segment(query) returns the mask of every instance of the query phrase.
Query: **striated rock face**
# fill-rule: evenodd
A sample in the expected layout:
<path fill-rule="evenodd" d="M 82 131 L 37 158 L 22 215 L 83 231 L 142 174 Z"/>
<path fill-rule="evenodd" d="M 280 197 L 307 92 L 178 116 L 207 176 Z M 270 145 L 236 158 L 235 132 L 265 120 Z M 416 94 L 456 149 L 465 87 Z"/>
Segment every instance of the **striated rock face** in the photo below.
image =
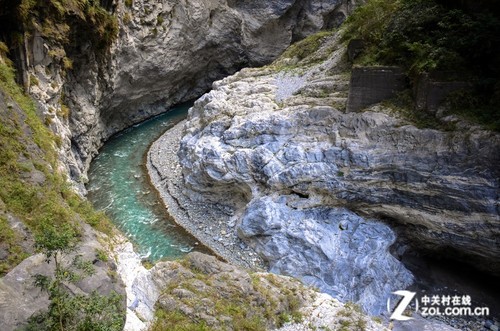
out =
<path fill-rule="evenodd" d="M 414 247 L 444 254 L 450 249 L 458 260 L 468 255 L 480 267 L 491 272 L 500 271 L 499 246 L 500 222 L 498 204 L 500 170 L 497 166 L 500 160 L 500 135 L 456 122 L 456 131 L 443 131 L 417 128 L 392 110 L 378 106 L 360 113 L 344 112 L 348 75 L 342 74 L 344 49 L 338 46 L 336 35 L 323 39 L 323 47 L 302 62 L 314 63 L 301 70 L 278 73 L 283 64 L 296 63 L 297 59 L 282 59 L 271 68 L 246 70 L 213 84 L 213 90 L 198 100 L 190 111 L 179 153 L 186 185 L 193 199 L 232 202 L 240 216 L 238 227 L 240 235 L 259 251 L 277 271 L 301 277 L 341 296 L 346 293 L 373 312 L 379 309 L 369 298 L 377 294 L 379 301 L 387 292 L 411 281 L 408 272 L 387 252 L 395 237 L 387 227 L 377 222 L 369 221 L 339 207 L 346 208 L 364 217 L 388 220 L 400 225 Z M 336 248 L 346 257 L 334 257 Z M 286 255 L 297 257 L 287 261 Z"/>
<path fill-rule="evenodd" d="M 37 34 L 28 40 L 26 46 L 28 54 L 26 58 L 27 76 L 36 77 L 36 84 L 31 84 L 30 93 L 40 101 L 40 107 L 54 131 L 61 136 L 61 159 L 68 169 L 72 179 L 77 182 L 86 182 L 85 174 L 91 160 L 104 140 L 114 133 L 161 112 L 176 104 L 196 98 L 209 89 L 212 82 L 236 71 L 245 66 L 255 66 L 268 63 L 277 57 L 293 41 L 300 39 L 324 27 L 336 25 L 351 11 L 357 1 L 343 0 L 283 0 L 270 2 L 262 1 L 202 0 L 159 1 L 135 0 L 130 8 L 121 1 L 117 2 L 116 13 L 120 22 L 119 36 L 108 54 L 96 54 L 85 40 L 81 40 L 66 51 L 66 55 L 73 60 L 73 68 L 65 71 L 51 55 L 52 45 Z"/>
<path fill-rule="evenodd" d="M 315 286 L 344 302 L 359 302 L 368 312 L 384 312 L 385 302 L 380 298 L 397 288 L 405 288 L 411 284 L 412 276 L 394 257 L 387 253 L 389 246 L 395 241 L 395 236 L 388 226 L 378 222 L 367 221 L 345 209 L 319 207 L 302 209 L 297 209 L 294 205 L 294 197 L 280 195 L 275 201 L 269 196 L 253 199 L 247 206 L 238 229 L 240 237 L 251 242 L 269 263 L 271 272 L 295 276 L 307 283 Z"/>

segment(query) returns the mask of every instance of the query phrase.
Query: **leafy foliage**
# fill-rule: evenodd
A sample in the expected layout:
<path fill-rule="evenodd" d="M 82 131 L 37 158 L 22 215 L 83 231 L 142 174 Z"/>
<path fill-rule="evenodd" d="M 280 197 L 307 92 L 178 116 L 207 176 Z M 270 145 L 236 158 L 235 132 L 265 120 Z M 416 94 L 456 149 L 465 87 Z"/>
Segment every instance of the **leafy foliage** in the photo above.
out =
<path fill-rule="evenodd" d="M 37 250 L 45 255 L 48 263 L 53 256 L 57 263 L 57 253 L 68 253 L 74 250 L 76 245 L 76 238 L 78 233 L 74 227 L 67 223 L 64 223 L 56 227 L 50 219 L 44 219 L 41 223 L 37 225 L 38 230 L 35 236 L 35 246 Z"/>
<path fill-rule="evenodd" d="M 466 71 L 471 70 L 482 69 L 483 63 L 490 63 L 496 53 L 495 49 L 500 42 L 500 21 L 496 17 L 489 13 L 472 14 L 459 9 L 448 8 L 429 0 L 422 0 L 418 1 L 404 1 L 400 11 L 390 22 L 381 41 L 381 50 L 377 56 L 380 60 L 401 64 L 409 68 L 410 72 L 418 72 L 436 70 L 444 71 L 461 69 Z"/>
<path fill-rule="evenodd" d="M 100 295 L 96 292 L 92 292 L 89 296 L 82 295 L 72 296 L 65 292 L 61 292 L 58 287 L 52 287 L 49 291 L 52 302 L 48 311 L 44 312 L 32 317 L 26 330 L 33 331 L 73 330 L 80 331 L 102 331 L 121 330 L 123 327 L 123 316 L 119 313 L 121 297 L 115 293 L 108 296 L 104 296 Z"/>
<path fill-rule="evenodd" d="M 40 0 L 22 0 L 17 9 L 18 16 L 28 31 L 35 29 L 41 31 L 42 35 L 52 41 L 56 41 L 63 45 L 67 44 L 71 41 L 75 42 L 79 40 L 76 36 L 84 34 L 95 45 L 97 49 L 105 49 L 116 38 L 118 31 L 118 27 L 117 18 L 100 6 L 99 1 L 89 0 L 52 0 L 48 1 Z"/>
<path fill-rule="evenodd" d="M 78 254 L 68 266 L 62 262 L 65 254 L 71 252 L 75 248 L 74 231 L 70 228 L 56 228 L 53 224 L 45 223 L 36 239 L 36 245 L 39 250 L 44 253 L 48 263 L 53 261 L 55 265 L 55 272 L 54 277 L 35 275 L 35 285 L 48 293 L 50 302 L 48 309 L 31 317 L 28 322 L 27 330 L 57 330 L 61 331 L 68 330 L 88 331 L 95 330 L 121 330 L 123 326 L 123 318 L 121 306 L 121 297 L 114 292 L 109 296 L 104 296 L 94 291 L 89 295 L 78 294 L 74 296 L 68 292 L 66 284 L 78 282 L 87 276 L 91 276 L 95 272 L 91 262 L 82 260 Z"/>
<path fill-rule="evenodd" d="M 500 50 L 500 18 L 490 11 L 475 11 L 461 7 L 459 2 L 448 2 L 436 0 L 371 0 L 356 10 L 346 21 L 342 40 L 362 39 L 364 44 L 364 51 L 357 61 L 359 64 L 368 65 L 378 64 L 387 65 L 399 65 L 406 69 L 410 77 L 415 81 L 419 74 L 426 72 L 444 72 L 449 80 L 466 80 L 474 84 L 467 99 L 476 101 L 471 103 L 456 100 L 450 103 L 452 112 L 462 114 L 477 122 L 490 125 L 493 129 L 500 130 L 500 115 L 498 109 L 500 102 L 500 59 L 498 55 Z"/>
<path fill-rule="evenodd" d="M 383 37 L 386 28 L 390 20 L 401 7 L 401 0 L 369 0 L 363 5 L 357 8 L 352 15 L 348 17 L 344 24 L 343 40 L 361 39 L 370 46 L 378 44 Z"/>
<path fill-rule="evenodd" d="M 446 70 L 469 67 L 473 70 L 493 61 L 500 42 L 500 20 L 492 14 L 487 12 L 474 13 L 453 7 L 448 7 L 435 0 L 371 0 L 357 10 L 347 19 L 343 40 L 362 39 L 366 46 L 365 57 L 360 61 L 365 63 L 396 64 L 402 65 L 414 73 L 433 70 Z"/>

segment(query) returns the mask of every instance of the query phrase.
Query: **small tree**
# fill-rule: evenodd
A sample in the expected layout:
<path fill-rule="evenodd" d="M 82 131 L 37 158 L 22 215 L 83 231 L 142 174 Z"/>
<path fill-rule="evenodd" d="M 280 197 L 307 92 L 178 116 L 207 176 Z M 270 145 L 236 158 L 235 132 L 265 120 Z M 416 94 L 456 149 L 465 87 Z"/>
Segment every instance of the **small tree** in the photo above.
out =
<path fill-rule="evenodd" d="M 121 296 L 115 293 L 108 296 L 100 295 L 95 291 L 87 295 L 74 295 L 69 292 L 67 284 L 76 282 L 95 273 L 92 262 L 82 260 L 81 255 L 76 255 L 70 263 L 64 261 L 68 254 L 74 252 L 76 248 L 78 233 L 72 224 L 63 224 L 55 225 L 51 222 L 46 220 L 40 224 L 38 233 L 35 237 L 36 242 L 35 246 L 37 250 L 45 255 L 47 263 L 54 262 L 54 276 L 35 275 L 35 285 L 48 293 L 50 303 L 47 311 L 40 312 L 30 318 L 27 330 L 39 331 L 48 330 L 67 331 L 71 330 L 86 331 L 102 331 L 121 330 L 123 326 L 123 315 L 121 311 Z"/>
<path fill-rule="evenodd" d="M 67 223 L 59 225 L 55 225 L 46 219 L 40 223 L 38 232 L 35 236 L 35 247 L 37 251 L 45 255 L 48 264 L 54 258 L 56 272 L 60 267 L 60 255 L 72 252 L 76 247 L 78 234 L 74 227 Z"/>

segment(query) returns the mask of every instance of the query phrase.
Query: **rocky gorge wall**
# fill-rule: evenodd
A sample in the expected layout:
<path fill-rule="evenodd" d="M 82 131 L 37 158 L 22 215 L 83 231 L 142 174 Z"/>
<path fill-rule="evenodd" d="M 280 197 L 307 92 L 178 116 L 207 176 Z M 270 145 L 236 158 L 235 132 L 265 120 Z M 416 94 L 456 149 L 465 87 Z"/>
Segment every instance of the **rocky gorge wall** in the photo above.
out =
<path fill-rule="evenodd" d="M 324 37 L 317 51 L 302 59 L 285 56 L 268 68 L 245 70 L 215 83 L 212 91 L 198 100 L 190 111 L 178 155 L 182 166 L 187 196 L 196 201 L 206 200 L 233 206 L 237 221 L 236 230 L 239 236 L 258 251 L 273 271 L 299 277 L 338 297 L 356 301 L 372 312 L 380 311 L 383 296 L 411 282 L 411 276 L 388 251 L 395 238 L 393 232 L 377 219 L 402 228 L 401 236 L 409 239 L 411 250 L 426 251 L 463 261 L 474 261 L 475 266 L 494 274 L 500 271 L 499 251 L 500 220 L 497 201 L 499 191 L 499 157 L 500 135 L 463 122 L 454 117 L 442 118 L 444 122 L 455 125 L 454 130 L 419 129 L 401 113 L 391 108 L 378 105 L 357 113 L 345 112 L 346 88 L 349 77 L 344 55 L 345 51 L 337 35 Z M 343 292 L 339 284 L 343 284 L 350 289 Z"/>
<path fill-rule="evenodd" d="M 338 25 L 359 1 L 335 0 L 326 1 L 312 0 L 284 0 L 276 2 L 257 2 L 217 0 L 203 1 L 157 1 L 135 0 L 128 6 L 123 1 L 114 1 L 112 7 L 119 20 L 119 35 L 107 53 L 100 54 L 93 51 L 91 42 L 82 36 L 62 51 L 72 63 L 66 68 L 55 58 L 54 45 L 39 33 L 34 33 L 25 43 L 25 58 L 22 62 L 27 71 L 25 76 L 33 79 L 28 83 L 30 94 L 40 102 L 40 108 L 52 130 L 61 137 L 60 156 L 72 179 L 82 191 L 90 161 L 104 141 L 113 134 L 140 121 L 164 111 L 175 104 L 194 99 L 209 89 L 212 82 L 236 71 L 245 66 L 258 66 L 268 63 L 278 56 L 289 44 L 325 27 Z"/>
<path fill-rule="evenodd" d="M 54 171 L 56 153 L 53 148 L 54 138 L 37 116 L 32 101 L 14 81 L 14 72 L 5 65 L 3 54 L 0 54 L 1 77 L 0 82 L 0 229 L 0 329 L 6 331 L 24 329 L 30 318 L 31 327 L 38 329 L 34 322 L 41 316 L 49 323 L 47 308 L 58 304 L 53 289 L 63 287 L 72 295 L 79 298 L 90 296 L 97 301 L 110 299 L 108 308 L 116 313 L 114 317 L 119 327 L 125 310 L 125 291 L 122 283 L 116 274 L 116 261 L 111 255 L 111 230 L 103 223 L 103 219 L 72 191 L 68 187 L 64 177 Z M 69 297 L 59 298 L 68 306 Z M 84 300 L 76 301 L 80 307 L 85 305 Z M 59 287 L 54 279 L 58 276 L 61 283 Z M 70 319 L 73 324 L 79 323 L 78 319 Z M 81 271 L 84 264 L 87 272 Z"/>
<path fill-rule="evenodd" d="M 273 59 L 292 42 L 342 19 L 350 9 L 351 1 L 285 1 L 262 5 L 221 1 L 167 1 L 157 2 L 136 0 L 130 8 L 122 1 L 115 1 L 108 7 L 114 11 L 119 20 L 119 34 L 109 50 L 97 50 L 89 36 L 73 31 L 76 12 L 68 8 L 69 22 L 55 21 L 47 25 L 54 29 L 70 29 L 70 34 L 61 33 L 59 37 L 72 37 L 63 47 L 60 42 L 47 37 L 46 31 L 24 31 L 22 43 L 14 50 L 2 42 L 0 61 L 3 65 L 3 51 L 13 58 L 25 88 L 37 103 L 37 114 L 57 136 L 44 143 L 57 145 L 60 171 L 68 174 L 81 192 L 85 192 L 86 171 L 90 161 L 104 141 L 114 133 L 151 116 L 164 111 L 174 104 L 195 98 L 208 89 L 213 81 L 248 65 L 260 65 Z M 53 265 L 47 265 L 41 255 L 33 255 L 19 264 L 0 281 L 1 329 L 11 330 L 25 324 L 28 317 L 48 305 L 47 295 L 42 295 L 32 286 L 31 277 L 33 273 L 53 274 Z M 73 293 L 88 293 L 96 289 L 106 294 L 112 289 L 124 295 L 123 285 L 118 279 L 115 269 L 115 258 L 104 264 L 95 258 L 96 252 L 107 250 L 100 241 L 99 233 L 86 227 L 78 253 L 98 264 L 96 275 L 72 288 Z M 44 174 L 34 170 L 32 177 L 35 185 L 45 182 Z M 28 19 L 36 22 L 42 12 L 28 13 Z M 19 227 L 22 222 L 13 218 L 12 227 Z M 128 270 L 121 270 L 119 275 L 126 279 Z M 5 259 L 5 246 L 2 241 L 1 254 Z M 10 111 L 10 106 L 2 106 L 2 110 Z M 0 13 L 3 20 L 5 13 L 3 7 Z M 0 206 L 3 211 L 4 203 L 0 198 Z M 30 246 L 29 254 L 35 254 Z M 27 138 L 32 136 L 25 131 Z"/>

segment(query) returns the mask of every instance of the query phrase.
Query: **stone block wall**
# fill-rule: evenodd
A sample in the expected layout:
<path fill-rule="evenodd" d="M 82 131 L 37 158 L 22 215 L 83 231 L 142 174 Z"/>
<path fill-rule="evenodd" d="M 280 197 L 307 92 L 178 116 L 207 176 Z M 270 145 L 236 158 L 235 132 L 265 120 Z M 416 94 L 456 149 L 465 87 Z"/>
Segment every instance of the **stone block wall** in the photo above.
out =
<path fill-rule="evenodd" d="M 356 112 L 368 106 L 392 97 L 398 92 L 404 90 L 407 86 L 406 77 L 402 69 L 398 67 L 378 66 L 372 67 L 357 67 L 353 68 L 351 76 L 347 109 L 350 112 Z"/>
<path fill-rule="evenodd" d="M 471 87 L 469 83 L 461 81 L 452 81 L 440 79 L 434 75 L 423 74 L 419 78 L 414 90 L 415 97 L 416 109 L 423 110 L 434 113 L 450 93 L 456 91 Z"/>

